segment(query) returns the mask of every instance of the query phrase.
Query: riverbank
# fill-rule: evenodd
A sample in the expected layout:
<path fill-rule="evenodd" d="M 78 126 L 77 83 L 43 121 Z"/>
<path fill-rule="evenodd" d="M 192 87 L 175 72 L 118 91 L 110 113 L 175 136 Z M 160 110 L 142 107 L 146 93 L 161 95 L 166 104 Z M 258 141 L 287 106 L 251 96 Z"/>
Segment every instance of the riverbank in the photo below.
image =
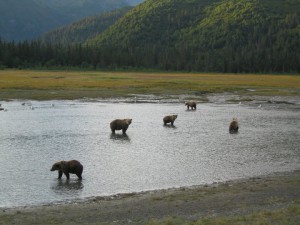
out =
<path fill-rule="evenodd" d="M 0 70 L 0 101 L 16 99 L 47 100 L 69 100 L 89 98 L 90 99 L 100 99 L 130 97 L 137 95 L 151 95 L 169 99 L 180 97 L 183 101 L 192 97 L 200 101 L 208 101 L 207 96 L 213 94 L 221 94 L 228 93 L 236 95 L 243 96 L 242 101 L 247 101 L 251 100 L 251 96 L 300 96 L 300 76 L 296 74 L 292 75 L 249 74 L 187 73 L 171 73 L 121 72 L 77 71 L 47 71 L 25 70 Z"/>
<path fill-rule="evenodd" d="M 196 224 L 298 224 L 300 216 L 300 170 L 281 173 L 247 179 L 231 181 L 225 183 L 185 188 L 153 191 L 149 192 L 124 194 L 115 196 L 90 198 L 85 201 L 81 201 L 56 205 L 50 205 L 31 207 L 25 207 L 9 209 L 2 209 L 0 213 L 0 224 L 117 224 L 181 224 L 198 221 Z"/>

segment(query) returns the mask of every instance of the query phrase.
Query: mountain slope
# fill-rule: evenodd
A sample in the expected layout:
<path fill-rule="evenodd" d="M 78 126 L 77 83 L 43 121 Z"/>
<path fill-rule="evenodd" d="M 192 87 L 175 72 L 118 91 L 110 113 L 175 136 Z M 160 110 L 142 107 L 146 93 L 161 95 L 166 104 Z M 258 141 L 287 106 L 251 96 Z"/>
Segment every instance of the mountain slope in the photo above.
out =
<path fill-rule="evenodd" d="M 229 33 L 233 30 L 242 30 L 246 27 L 250 28 L 261 25 L 269 21 L 271 17 L 276 20 L 282 19 L 286 16 L 294 9 L 299 9 L 300 2 L 296 0 L 290 0 L 288 4 L 278 0 L 270 0 L 266 1 L 260 0 L 243 0 L 239 1 L 235 0 L 184 0 L 163 0 L 159 1 L 153 0 L 149 0 L 134 8 L 134 9 L 106 31 L 92 40 L 89 40 L 89 43 L 111 45 L 124 45 L 132 44 L 136 45 L 154 43 L 169 43 L 173 44 L 172 40 L 182 39 L 182 35 L 191 40 L 196 33 L 210 32 L 211 28 L 215 31 L 220 33 L 224 32 Z M 278 7 L 273 7 L 275 2 Z M 283 5 L 285 5 L 286 10 L 283 10 Z M 221 28 L 221 32 L 217 31 Z M 188 30 L 189 34 L 185 34 Z"/>
<path fill-rule="evenodd" d="M 75 21 L 87 16 L 94 15 L 126 6 L 129 4 L 126 0 L 21 0 L 23 1 L 15 0 L 0 0 L 0 37 L 5 40 L 16 40 L 14 41 L 28 40 L 32 39 L 46 32 L 58 27 Z"/>
<path fill-rule="evenodd" d="M 140 58 L 139 64 L 146 67 L 150 64 L 157 63 L 158 67 L 178 69 L 210 70 L 229 71 L 259 71 L 265 66 L 269 68 L 284 70 L 292 64 L 296 66 L 299 61 L 300 43 L 300 0 L 294 0 L 285 1 L 273 0 L 164 0 L 159 1 L 148 0 L 132 10 L 108 29 L 96 37 L 85 42 L 89 45 L 114 49 L 122 54 L 131 56 L 133 61 Z M 127 59 L 126 63 L 132 61 Z M 143 53 L 143 56 L 136 56 Z"/>
<path fill-rule="evenodd" d="M 180 29 L 187 27 L 192 20 L 200 15 L 202 10 L 205 6 L 217 1 L 217 0 L 208 1 L 208 0 L 199 1 L 193 0 L 186 1 L 178 0 L 164 0 L 160 1 L 152 0 L 148 0 L 137 6 L 109 29 L 102 34 L 88 42 L 91 44 L 118 45 L 123 45 L 124 46 L 156 43 L 164 44 L 168 42 L 174 32 Z"/>
<path fill-rule="evenodd" d="M 15 46 L 16 50 L 11 52 L 11 44 L 2 42 L 2 60 L 0 55 L 0 66 L 2 61 L 3 65 L 8 67 L 25 66 L 31 65 L 85 67 L 107 69 L 134 68 L 147 68 L 164 70 L 193 71 L 270 73 L 300 72 L 300 0 L 294 0 L 186 0 L 147 0 L 132 9 L 112 25 L 108 24 L 99 27 L 100 33 L 93 38 L 88 35 L 81 39 L 79 34 L 92 29 L 91 35 L 97 34 L 97 30 L 92 30 L 98 25 L 79 23 L 74 29 L 80 28 L 72 35 L 76 36 L 76 42 L 88 38 L 82 45 L 43 45 L 39 42 L 31 44 L 25 43 Z M 72 36 L 71 30 L 68 34 L 56 37 Z M 75 40 L 69 39 L 69 43 Z"/>
<path fill-rule="evenodd" d="M 71 21 L 75 21 L 83 18 L 87 16 L 97 15 L 98 14 L 104 12 L 110 11 L 113 9 L 121 8 L 122 7 L 127 6 L 130 4 L 125 0 L 33 0 L 40 4 L 44 6 L 46 6 L 59 12 L 64 15 L 66 15 L 70 20 Z"/>
<path fill-rule="evenodd" d="M 82 43 L 89 38 L 92 38 L 99 34 L 113 24 L 126 13 L 132 8 L 130 7 L 126 7 L 121 9 L 112 11 L 107 13 L 104 13 L 97 16 L 88 17 L 83 19 L 79 21 L 43 34 L 39 39 L 42 43 L 52 43 L 65 45 L 70 44 L 77 44 Z"/>
<path fill-rule="evenodd" d="M 141 3 L 145 1 L 146 0 L 126 0 L 126 1 L 129 5 L 134 6 Z"/>
<path fill-rule="evenodd" d="M 21 0 L 23 1 L 15 0 L 0 0 L 0 37 L 6 40 L 15 40 L 17 41 L 27 39 L 36 36 L 45 31 L 53 28 L 61 24 L 66 22 L 59 13 L 47 7 L 42 6 L 36 3 L 31 0 Z"/>

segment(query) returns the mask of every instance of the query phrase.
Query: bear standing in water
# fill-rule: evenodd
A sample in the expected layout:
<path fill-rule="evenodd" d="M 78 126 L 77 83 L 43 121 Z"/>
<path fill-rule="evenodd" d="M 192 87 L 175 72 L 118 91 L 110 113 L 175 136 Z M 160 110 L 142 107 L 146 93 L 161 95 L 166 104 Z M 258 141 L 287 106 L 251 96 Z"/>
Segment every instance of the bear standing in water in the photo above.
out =
<path fill-rule="evenodd" d="M 187 110 L 189 110 L 190 106 L 192 110 L 196 110 L 196 102 L 192 101 L 188 101 L 190 102 L 186 102 L 185 105 L 187 106 Z"/>
<path fill-rule="evenodd" d="M 110 123 L 110 127 L 113 134 L 115 134 L 115 130 L 122 130 L 123 134 L 125 134 L 127 129 L 128 129 L 128 128 L 132 121 L 132 119 L 117 119 L 115 120 Z"/>
<path fill-rule="evenodd" d="M 53 171 L 58 170 L 58 175 L 59 173 L 58 179 L 62 179 L 61 178 L 64 173 L 69 181 L 69 174 L 76 174 L 81 181 L 82 177 L 83 168 L 82 164 L 79 161 L 75 160 L 70 160 L 72 161 L 62 161 L 54 163 L 50 171 Z"/>
<path fill-rule="evenodd" d="M 230 124 L 229 128 L 229 132 L 232 133 L 237 133 L 239 128 L 239 124 L 238 123 L 237 118 L 233 118 L 233 119 Z"/>
<path fill-rule="evenodd" d="M 172 126 L 177 117 L 177 115 L 168 115 L 170 116 L 165 116 L 163 119 L 164 125 L 168 124 L 166 123 L 171 123 Z"/>

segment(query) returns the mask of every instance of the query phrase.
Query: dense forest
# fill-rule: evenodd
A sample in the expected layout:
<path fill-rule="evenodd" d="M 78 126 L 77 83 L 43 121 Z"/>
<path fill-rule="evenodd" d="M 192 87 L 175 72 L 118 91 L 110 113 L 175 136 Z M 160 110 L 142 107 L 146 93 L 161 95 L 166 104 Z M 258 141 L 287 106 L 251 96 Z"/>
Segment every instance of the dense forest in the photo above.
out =
<path fill-rule="evenodd" d="M 46 35 L 37 41 L 17 43 L 0 41 L 0 68 L 73 68 L 96 69 L 154 69 L 163 70 L 188 71 L 234 72 L 238 73 L 245 72 L 266 73 L 283 72 L 300 73 L 300 1 L 296 0 L 282 1 L 276 0 L 147 0 L 145 2 L 133 8 L 97 34 L 91 31 L 93 26 L 83 32 L 86 36 L 80 40 L 80 31 L 78 41 L 68 41 L 62 42 L 57 40 L 68 40 L 68 27 L 64 28 L 56 34 L 61 38 L 56 39 Z M 80 28 L 79 23 L 71 28 L 75 30 Z"/>

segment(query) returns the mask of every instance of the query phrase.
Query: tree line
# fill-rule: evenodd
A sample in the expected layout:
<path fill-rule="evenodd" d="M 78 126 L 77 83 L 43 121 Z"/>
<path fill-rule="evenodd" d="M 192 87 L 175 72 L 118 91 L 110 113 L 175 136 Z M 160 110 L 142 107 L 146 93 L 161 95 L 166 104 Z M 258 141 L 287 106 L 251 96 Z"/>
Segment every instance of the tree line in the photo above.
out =
<path fill-rule="evenodd" d="M 7 42 L 0 40 L 0 68 L 9 68 L 30 69 L 34 68 L 43 69 L 50 69 L 61 68 L 59 69 L 77 68 L 97 70 L 150 69 L 161 70 L 211 72 L 240 73 L 300 73 L 300 52 L 298 48 L 290 44 L 299 42 L 299 40 L 288 39 L 283 41 L 279 36 L 271 46 L 266 39 L 255 45 L 244 45 L 243 48 L 235 48 L 226 45 L 221 48 L 204 50 L 200 48 L 192 48 L 186 45 L 182 45 L 171 47 L 167 47 L 160 45 L 151 44 L 143 47 L 130 47 L 124 48 L 109 46 L 90 46 L 79 44 L 73 45 L 43 44 L 36 41 L 28 42 L 28 41 L 16 43 L 12 42 Z M 279 45 L 280 41 L 289 43 Z"/>
<path fill-rule="evenodd" d="M 134 44 L 142 42 L 134 41 L 128 43 L 90 45 L 86 43 L 77 44 L 46 43 L 39 41 L 7 42 L 0 39 L 0 68 L 18 68 L 23 69 L 34 68 L 45 69 L 58 68 L 62 69 L 77 68 L 99 70 L 130 70 L 135 69 L 184 71 L 207 72 L 242 73 L 300 73 L 300 27 L 297 15 L 288 15 L 282 20 L 275 20 L 255 26 L 248 27 L 244 30 L 237 26 L 228 27 L 226 24 L 214 29 L 206 29 L 210 32 L 201 32 L 197 34 L 186 31 L 187 34 L 194 34 L 187 36 L 182 35 L 176 41 L 167 43 L 161 42 L 146 42 L 142 44 Z"/>

